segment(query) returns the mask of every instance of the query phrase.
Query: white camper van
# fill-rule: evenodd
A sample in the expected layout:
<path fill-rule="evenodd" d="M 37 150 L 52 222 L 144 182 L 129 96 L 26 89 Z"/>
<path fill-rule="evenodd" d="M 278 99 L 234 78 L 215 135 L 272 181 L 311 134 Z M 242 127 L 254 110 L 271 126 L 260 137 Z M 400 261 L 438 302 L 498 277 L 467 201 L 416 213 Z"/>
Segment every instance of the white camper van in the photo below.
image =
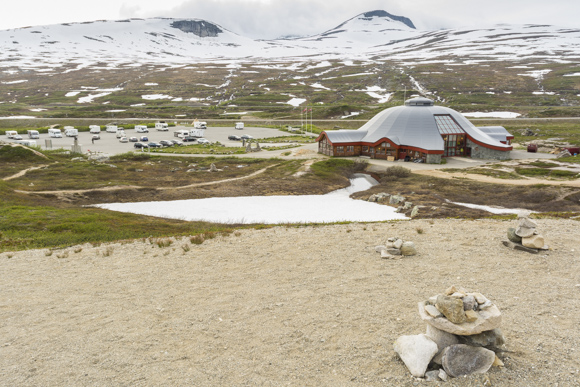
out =
<path fill-rule="evenodd" d="M 148 133 L 149 131 L 147 126 L 145 125 L 135 125 L 135 131 L 138 133 Z"/>
<path fill-rule="evenodd" d="M 244 128 L 244 123 L 242 122 L 239 122 L 235 123 L 235 129 L 239 130 L 243 130 Z"/>
<path fill-rule="evenodd" d="M 106 125 L 106 132 L 111 133 L 116 133 L 118 129 L 116 125 Z"/>
<path fill-rule="evenodd" d="M 62 138 L 62 133 L 60 129 L 48 129 L 48 133 L 51 138 Z"/>
<path fill-rule="evenodd" d="M 118 138 L 118 139 L 123 137 L 127 137 L 126 136 L 124 129 L 118 129 L 116 134 L 116 138 Z"/>
<path fill-rule="evenodd" d="M 189 130 L 178 130 L 174 132 L 174 136 L 179 138 L 183 138 L 189 135 Z"/>
<path fill-rule="evenodd" d="M 90 125 L 89 128 L 89 132 L 92 134 L 100 134 L 101 130 L 100 126 L 98 125 Z"/>
<path fill-rule="evenodd" d="M 206 129 L 202 128 L 199 128 L 195 129 L 191 129 L 189 132 L 189 136 L 193 137 L 200 138 L 204 137 L 204 134 Z"/>
<path fill-rule="evenodd" d="M 18 133 L 18 132 L 13 130 L 9 130 L 5 132 L 5 133 L 7 137 L 7 138 L 12 139 L 19 134 Z"/>
<path fill-rule="evenodd" d="M 39 139 L 39 132 L 36 130 L 28 130 L 27 133 L 29 138 L 32 139 Z"/>
<path fill-rule="evenodd" d="M 163 121 L 160 121 L 155 123 L 155 129 L 158 131 L 168 131 L 168 125 L 167 123 Z"/>
<path fill-rule="evenodd" d="M 71 126 L 65 126 L 64 129 L 65 130 L 64 132 L 65 136 L 69 137 L 73 137 L 78 136 L 78 129 L 75 128 Z"/>
<path fill-rule="evenodd" d="M 207 123 L 202 121 L 200 121 L 196 119 L 195 121 L 194 119 L 193 125 L 195 129 L 207 129 Z"/>

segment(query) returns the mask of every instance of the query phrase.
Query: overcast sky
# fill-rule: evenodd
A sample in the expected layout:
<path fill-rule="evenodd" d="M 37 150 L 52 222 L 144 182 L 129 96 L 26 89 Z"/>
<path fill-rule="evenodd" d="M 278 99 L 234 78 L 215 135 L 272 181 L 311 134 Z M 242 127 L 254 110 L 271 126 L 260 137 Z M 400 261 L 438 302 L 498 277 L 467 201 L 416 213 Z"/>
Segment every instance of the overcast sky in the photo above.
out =
<path fill-rule="evenodd" d="M 326 31 L 361 13 L 374 10 L 384 10 L 392 14 L 409 17 L 418 29 L 425 30 L 448 28 L 488 26 L 501 23 L 516 24 L 548 24 L 566 27 L 580 27 L 580 1 L 574 0 L 363 0 L 166 0 L 5 0 L 0 13 L 0 30 L 27 26 L 110 19 L 164 17 L 206 19 L 243 36 L 267 39 L 292 35 L 311 35 Z"/>

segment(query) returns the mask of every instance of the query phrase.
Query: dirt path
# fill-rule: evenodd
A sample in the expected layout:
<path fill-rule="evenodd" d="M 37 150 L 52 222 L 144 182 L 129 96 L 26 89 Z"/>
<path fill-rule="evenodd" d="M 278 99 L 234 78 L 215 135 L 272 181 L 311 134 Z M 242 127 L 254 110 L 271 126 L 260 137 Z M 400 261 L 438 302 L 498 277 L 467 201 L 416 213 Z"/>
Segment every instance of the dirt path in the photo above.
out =
<path fill-rule="evenodd" d="M 129 189 L 137 189 L 152 188 L 150 187 L 136 186 L 130 185 L 128 186 L 116 186 L 97 188 L 77 190 L 67 190 L 45 191 L 32 191 L 14 190 L 17 192 L 27 194 L 50 194 L 55 195 L 60 198 L 64 198 L 70 195 L 82 195 L 91 192 L 124 190 Z M 220 180 L 216 181 L 200 183 L 196 183 L 184 186 L 174 187 L 161 187 L 153 188 L 160 191 L 169 190 L 176 190 L 219 184 L 246 179 L 259 175 L 263 173 L 270 168 L 279 165 L 275 164 L 264 168 L 245 176 Z M 37 169 L 36 167 L 31 169 Z"/>
<path fill-rule="evenodd" d="M 501 179 L 479 174 L 474 174 L 455 172 L 451 173 L 442 171 L 437 169 L 431 170 L 413 170 L 412 173 L 446 179 L 465 179 L 487 183 L 511 185 L 520 185 L 525 186 L 541 184 L 557 186 L 561 186 L 580 187 L 580 180 L 553 180 L 529 178 L 517 179 Z"/>
<path fill-rule="evenodd" d="M 6 177 L 1 180 L 7 181 L 18 178 L 24 176 L 27 172 L 47 167 L 50 165 L 39 165 L 41 166 L 32 167 L 21 171 L 11 176 Z"/>

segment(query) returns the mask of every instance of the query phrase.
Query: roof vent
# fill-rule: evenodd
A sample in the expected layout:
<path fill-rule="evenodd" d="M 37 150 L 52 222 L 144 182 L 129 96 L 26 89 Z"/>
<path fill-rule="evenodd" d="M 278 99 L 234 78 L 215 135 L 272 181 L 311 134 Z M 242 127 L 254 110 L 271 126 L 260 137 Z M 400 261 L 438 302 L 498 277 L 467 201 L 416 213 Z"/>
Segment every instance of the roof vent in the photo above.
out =
<path fill-rule="evenodd" d="M 434 104 L 432 99 L 418 97 L 416 98 L 409 99 L 405 101 L 405 106 L 433 106 Z"/>

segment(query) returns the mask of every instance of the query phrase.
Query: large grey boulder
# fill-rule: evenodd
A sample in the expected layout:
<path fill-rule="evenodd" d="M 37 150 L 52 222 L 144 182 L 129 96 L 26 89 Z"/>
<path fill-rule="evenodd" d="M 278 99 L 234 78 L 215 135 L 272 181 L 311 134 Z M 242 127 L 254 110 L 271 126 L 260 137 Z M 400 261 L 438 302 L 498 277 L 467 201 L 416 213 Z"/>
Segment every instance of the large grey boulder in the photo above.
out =
<path fill-rule="evenodd" d="M 419 335 L 401 336 L 394 342 L 394 350 L 405 364 L 414 377 L 423 377 L 432 358 L 439 351 L 436 343 L 424 334 Z"/>
<path fill-rule="evenodd" d="M 442 360 L 443 368 L 447 374 L 453 377 L 458 377 L 478 373 L 483 373 L 487 372 L 494 362 L 496 357 L 494 352 L 481 347 L 473 347 L 462 344 L 456 344 L 448 347 L 444 349 Z"/>

